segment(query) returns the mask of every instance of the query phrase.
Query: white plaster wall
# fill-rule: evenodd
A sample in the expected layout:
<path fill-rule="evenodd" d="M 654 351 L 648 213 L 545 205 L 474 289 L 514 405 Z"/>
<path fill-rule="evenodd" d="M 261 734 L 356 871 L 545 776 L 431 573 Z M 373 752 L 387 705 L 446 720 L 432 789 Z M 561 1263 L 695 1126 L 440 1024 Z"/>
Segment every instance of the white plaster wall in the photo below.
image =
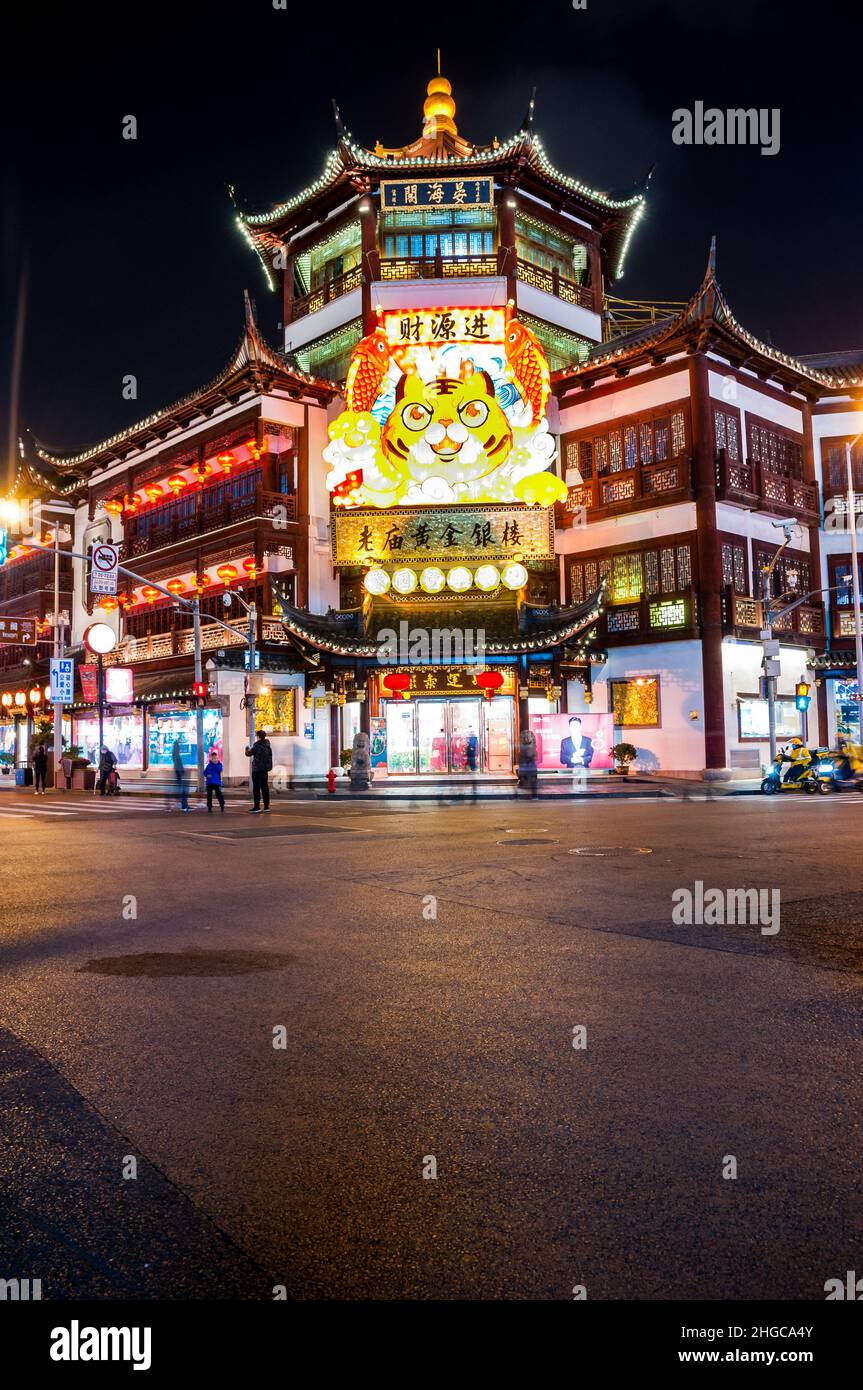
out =
<path fill-rule="evenodd" d="M 577 334 L 597 344 L 602 339 L 602 321 L 598 314 L 579 305 L 570 304 L 547 292 L 518 280 L 516 289 L 518 310 Z"/>
<path fill-rule="evenodd" d="M 684 502 L 658 508 L 630 513 L 597 521 L 590 521 L 588 525 L 556 531 L 556 552 L 562 555 L 591 551 L 611 546 L 624 546 L 642 541 L 695 530 L 697 524 L 695 502 Z"/>
<path fill-rule="evenodd" d="M 745 413 L 750 413 L 774 422 L 782 427 L 799 433 L 803 433 L 803 414 L 799 404 L 780 401 L 760 390 L 757 379 L 753 377 L 752 385 L 739 382 L 732 376 L 718 367 L 708 371 L 710 397 L 739 408 Z M 747 434 L 744 428 L 744 441 Z"/>
<path fill-rule="evenodd" d="M 679 371 L 641 382 L 634 382 L 631 387 L 594 398 L 565 405 L 560 410 L 560 427 L 562 434 L 599 424 L 689 397 L 689 371 L 684 367 Z"/>
<path fill-rule="evenodd" d="M 285 349 L 290 352 L 297 350 L 306 344 L 337 329 L 351 320 L 360 317 L 362 310 L 362 290 L 358 288 L 339 297 L 315 312 L 306 315 L 285 327 Z"/>
<path fill-rule="evenodd" d="M 300 674 L 269 674 L 264 670 L 263 676 L 274 691 L 298 688 L 298 735 L 269 735 L 273 750 L 273 769 L 271 781 L 280 775 L 287 777 L 325 777 L 329 767 L 329 709 L 307 709 L 304 704 L 303 679 Z M 241 707 L 244 690 L 244 673 L 237 671 L 207 671 L 216 695 L 228 697 L 228 710 L 223 716 L 223 777 L 234 782 L 248 777 L 249 761 L 244 752 L 248 744 L 247 711 Z M 304 725 L 314 723 L 315 735 L 313 741 L 304 737 Z M 321 686 L 313 695 L 322 696 L 324 692 Z"/>
<path fill-rule="evenodd" d="M 329 469 L 322 455 L 328 442 L 327 427 L 327 412 L 323 407 L 310 407 L 308 408 L 309 512 L 309 610 L 314 613 L 325 613 L 329 605 L 337 609 L 339 601 L 339 585 L 332 566 L 330 539 L 330 500 L 325 481 Z"/>
<path fill-rule="evenodd" d="M 726 740 L 728 749 L 759 748 L 763 764 L 769 762 L 768 743 L 741 742 L 739 738 L 737 707 L 737 695 L 750 695 L 758 693 L 763 655 L 762 644 L 725 639 L 722 644 L 723 682 Z M 806 672 L 806 649 L 782 646 L 780 650 L 781 673 L 777 681 L 777 695 L 794 696 L 796 683 L 801 680 L 809 681 L 812 696 L 808 713 L 808 742 L 812 747 L 827 741 L 827 731 L 819 727 L 816 694 L 812 674 Z"/>
<path fill-rule="evenodd" d="M 570 682 L 568 689 L 569 709 L 573 712 L 609 713 L 609 680 L 659 675 L 660 679 L 660 709 L 661 727 L 655 729 L 615 727 L 615 742 L 626 741 L 635 745 L 640 754 L 634 768 L 645 771 L 664 772 L 703 771 L 705 764 L 704 713 L 702 686 L 701 640 L 646 644 L 609 650 L 606 665 L 595 669 L 592 680 L 593 704 L 585 705 L 583 686 L 577 681 Z M 690 711 L 696 712 L 696 719 L 690 719 Z"/>

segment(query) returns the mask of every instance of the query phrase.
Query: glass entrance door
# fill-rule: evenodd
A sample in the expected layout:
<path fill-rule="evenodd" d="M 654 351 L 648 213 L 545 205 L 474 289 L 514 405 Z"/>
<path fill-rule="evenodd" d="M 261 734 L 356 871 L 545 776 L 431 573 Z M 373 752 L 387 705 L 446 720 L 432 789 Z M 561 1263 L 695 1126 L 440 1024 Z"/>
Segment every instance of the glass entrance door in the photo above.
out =
<path fill-rule="evenodd" d="M 424 697 L 409 701 L 386 701 L 387 763 L 389 773 L 436 775 L 471 775 L 475 773 L 511 773 L 513 761 L 513 727 L 514 703 L 511 697 L 497 697 L 490 702 L 477 698 L 452 699 Z"/>

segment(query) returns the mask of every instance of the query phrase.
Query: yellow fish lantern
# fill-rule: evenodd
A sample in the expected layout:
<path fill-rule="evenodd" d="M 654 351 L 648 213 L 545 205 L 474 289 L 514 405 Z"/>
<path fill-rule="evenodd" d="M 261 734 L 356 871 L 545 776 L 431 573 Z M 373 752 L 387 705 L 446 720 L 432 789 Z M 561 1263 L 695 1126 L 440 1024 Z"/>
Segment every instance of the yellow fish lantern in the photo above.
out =
<path fill-rule="evenodd" d="M 377 328 L 361 340 L 353 351 L 345 385 L 345 402 L 348 410 L 362 413 L 370 411 L 378 395 L 390 362 L 390 349 L 386 335 L 381 328 Z"/>
<path fill-rule="evenodd" d="M 512 318 L 507 327 L 505 343 L 506 356 L 522 398 L 531 406 L 533 423 L 537 425 L 543 417 L 550 387 L 550 373 L 544 352 L 535 334 L 517 319 Z"/>

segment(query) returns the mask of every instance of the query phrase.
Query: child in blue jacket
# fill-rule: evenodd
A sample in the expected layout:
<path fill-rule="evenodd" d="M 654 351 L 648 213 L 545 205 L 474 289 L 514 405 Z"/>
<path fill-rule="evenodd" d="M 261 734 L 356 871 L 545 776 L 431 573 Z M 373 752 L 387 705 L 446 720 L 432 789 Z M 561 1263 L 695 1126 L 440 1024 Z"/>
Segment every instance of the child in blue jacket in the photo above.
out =
<path fill-rule="evenodd" d="M 212 813 L 213 808 L 212 804 L 214 791 L 222 813 L 225 809 L 225 801 L 222 789 L 221 780 L 223 765 L 215 748 L 211 748 L 208 761 L 205 768 L 205 777 L 208 813 Z"/>

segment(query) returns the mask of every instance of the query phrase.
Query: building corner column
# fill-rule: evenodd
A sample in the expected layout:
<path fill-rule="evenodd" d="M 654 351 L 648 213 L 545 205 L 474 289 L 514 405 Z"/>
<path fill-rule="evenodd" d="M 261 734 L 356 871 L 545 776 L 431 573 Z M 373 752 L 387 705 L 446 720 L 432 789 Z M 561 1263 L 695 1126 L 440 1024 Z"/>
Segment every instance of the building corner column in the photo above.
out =
<path fill-rule="evenodd" d="M 698 557 L 698 574 L 701 627 L 705 740 L 705 773 L 726 769 L 726 748 L 722 645 L 722 622 L 721 591 L 722 579 L 721 548 L 717 531 L 715 457 L 707 361 L 701 354 L 693 354 L 689 360 L 689 374 Z"/>

